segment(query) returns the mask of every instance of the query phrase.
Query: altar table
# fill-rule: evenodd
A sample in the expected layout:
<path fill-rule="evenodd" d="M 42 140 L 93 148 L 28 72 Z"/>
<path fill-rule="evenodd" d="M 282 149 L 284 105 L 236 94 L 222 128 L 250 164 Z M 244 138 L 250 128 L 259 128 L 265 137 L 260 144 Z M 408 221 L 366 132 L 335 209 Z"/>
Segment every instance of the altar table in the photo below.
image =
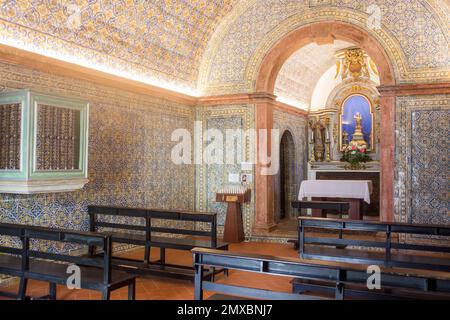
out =
<path fill-rule="evenodd" d="M 363 220 L 362 209 L 363 201 L 370 204 L 370 196 L 372 193 L 372 181 L 368 180 L 308 180 L 302 182 L 299 194 L 299 200 L 303 200 L 305 198 L 312 198 L 312 200 L 317 200 L 322 201 L 328 199 L 339 199 L 347 201 L 350 203 L 349 218 L 353 220 Z M 317 216 L 321 217 L 322 215 L 320 210 L 313 210 L 313 216 Z"/>

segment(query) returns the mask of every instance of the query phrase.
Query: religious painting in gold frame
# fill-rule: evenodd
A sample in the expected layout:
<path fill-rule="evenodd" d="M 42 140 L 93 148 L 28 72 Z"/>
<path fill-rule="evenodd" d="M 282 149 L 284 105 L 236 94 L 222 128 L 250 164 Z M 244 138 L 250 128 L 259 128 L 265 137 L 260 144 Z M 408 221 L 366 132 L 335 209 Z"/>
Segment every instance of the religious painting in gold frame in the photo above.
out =
<path fill-rule="evenodd" d="M 368 148 L 367 150 L 371 152 L 375 151 L 375 141 L 374 137 L 375 129 L 374 105 L 370 98 L 363 94 L 359 93 L 353 93 L 346 97 L 341 104 L 339 116 L 339 150 L 341 151 L 352 142 L 362 144 L 365 142 Z"/>

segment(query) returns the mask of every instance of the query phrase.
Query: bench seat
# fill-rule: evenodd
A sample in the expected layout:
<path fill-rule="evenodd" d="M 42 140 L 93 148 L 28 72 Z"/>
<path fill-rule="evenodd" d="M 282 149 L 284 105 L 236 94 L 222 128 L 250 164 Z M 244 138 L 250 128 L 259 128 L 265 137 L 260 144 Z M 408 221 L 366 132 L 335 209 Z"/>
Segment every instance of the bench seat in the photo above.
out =
<path fill-rule="evenodd" d="M 23 274 L 21 270 L 21 257 L 3 254 L 0 254 L 0 274 L 4 273 L 13 276 L 20 276 Z"/>
<path fill-rule="evenodd" d="M 111 280 L 106 287 L 106 285 L 102 284 L 103 278 L 103 270 L 100 268 L 86 267 L 80 266 L 81 282 L 81 288 L 91 290 L 100 290 L 107 288 L 114 290 L 117 286 L 126 282 L 130 281 L 137 276 L 125 272 L 113 270 L 111 273 Z M 48 281 L 52 281 L 54 283 L 65 285 L 69 276 L 67 272 L 68 264 L 64 264 L 38 260 L 30 260 L 30 269 L 25 274 L 27 278 L 32 279 L 41 280 L 47 276 L 50 277 Z"/>
<path fill-rule="evenodd" d="M 69 264 L 52 262 L 43 260 L 30 259 L 29 271 L 21 272 L 21 257 L 8 255 L 0 255 L 0 273 L 2 271 L 9 275 L 19 277 L 24 276 L 29 279 L 52 282 L 57 284 L 66 285 L 68 277 L 71 275 L 66 272 Z M 81 278 L 81 288 L 92 290 L 102 290 L 106 288 L 113 290 L 119 285 L 132 280 L 137 277 L 128 273 L 114 270 L 111 274 L 111 280 L 107 287 L 103 283 L 103 269 L 99 268 L 87 267 L 80 266 Z"/>
<path fill-rule="evenodd" d="M 175 249 L 191 250 L 196 247 L 208 248 L 212 248 L 212 244 L 211 241 L 204 239 L 199 239 L 192 237 L 183 237 L 179 238 L 171 237 L 151 236 L 151 247 L 162 247 L 166 248 Z M 132 243 L 132 244 L 145 246 L 146 244 L 145 235 L 141 234 L 120 232 L 111 232 L 113 242 L 126 243 Z M 220 249 L 228 249 L 228 244 L 223 242 L 218 241 L 215 248 Z"/>
<path fill-rule="evenodd" d="M 313 298 L 323 297 L 322 293 L 330 294 L 334 293 L 335 299 L 342 300 L 347 296 L 369 299 L 443 299 L 448 300 L 450 296 L 450 272 L 410 269 L 380 267 L 381 290 L 369 290 L 366 283 L 369 278 L 367 271 L 368 265 L 328 261 L 312 260 L 261 255 L 236 253 L 206 249 L 197 248 L 192 251 L 194 255 L 194 262 L 196 266 L 195 299 L 202 300 L 204 291 L 226 295 L 268 299 L 288 298 L 285 292 L 281 295 L 269 291 L 226 283 L 210 283 L 201 276 L 204 268 L 212 266 L 271 275 L 285 276 L 292 278 L 293 294 L 299 294 L 298 298 L 306 300 Z M 317 296 L 311 296 L 308 292 L 321 293 Z"/>
<path fill-rule="evenodd" d="M 303 255 L 304 258 L 329 261 L 358 263 L 365 264 L 373 264 L 384 265 L 386 257 L 384 252 L 368 251 L 334 248 L 328 247 L 308 246 Z M 402 253 L 391 253 L 390 264 L 391 267 L 402 267 L 406 268 L 419 267 L 417 268 L 423 267 L 424 269 L 440 271 L 450 271 L 450 260 L 448 259 L 430 256 L 411 255 Z"/>
<path fill-rule="evenodd" d="M 340 283 L 345 285 L 345 296 L 358 299 L 393 300 L 450 300 L 450 293 L 446 292 L 436 292 L 420 290 L 420 288 L 412 286 L 412 288 L 398 288 L 395 286 L 391 286 L 384 284 L 380 290 L 368 290 L 366 284 L 359 284 L 349 281 L 341 281 Z M 292 280 L 293 290 L 294 293 L 302 294 L 311 291 L 328 295 L 333 294 L 335 290 L 335 282 L 331 281 L 317 280 L 308 280 L 296 278 Z"/>
<path fill-rule="evenodd" d="M 57 229 L 35 226 L 12 224 L 0 224 L 0 236 L 12 236 L 20 239 L 21 247 L 5 246 L 0 246 L 0 274 L 20 278 L 17 294 L 9 292 L 0 292 L 2 296 L 23 300 L 27 298 L 27 284 L 30 279 L 49 283 L 49 294 L 39 299 L 56 299 L 57 284 L 66 285 L 68 280 L 72 280 L 73 271 L 69 272 L 68 267 L 72 265 L 80 267 L 80 289 L 85 289 L 101 291 L 103 300 L 109 300 L 111 292 L 122 287 L 128 287 L 128 299 L 135 300 L 135 275 L 119 271 L 112 270 L 112 238 L 109 234 Z M 34 245 L 36 241 L 53 241 L 59 244 L 70 244 L 75 245 L 77 250 L 94 246 L 101 250 L 103 257 L 87 255 L 87 256 L 69 254 L 65 249 L 54 252 L 48 252 L 39 245 Z"/>
<path fill-rule="evenodd" d="M 224 250 L 228 250 L 228 244 L 218 241 L 217 232 L 217 214 L 213 213 L 171 210 L 152 209 L 121 207 L 89 206 L 88 210 L 90 218 L 90 232 L 96 232 L 105 230 L 112 235 L 112 242 L 144 247 L 144 253 L 142 261 L 126 257 L 113 257 L 113 267 L 120 270 L 133 270 L 137 273 L 144 274 L 153 274 L 184 279 L 194 279 L 194 269 L 190 266 L 171 264 L 166 261 L 166 249 L 173 250 L 182 250 L 189 251 L 197 247 Z M 151 261 L 151 248 L 159 248 L 159 260 Z M 116 219 L 122 217 L 135 218 L 131 221 L 118 223 Z M 226 273 L 226 270 L 211 270 L 210 278 L 221 272 Z M 89 246 L 89 255 L 95 255 L 96 251 L 95 246 Z M 197 223 L 201 223 L 203 228 L 197 228 Z M 109 222 L 105 221 L 104 217 L 109 217 Z M 160 224 L 162 219 L 164 223 Z M 139 225 L 136 220 L 140 221 Z"/>

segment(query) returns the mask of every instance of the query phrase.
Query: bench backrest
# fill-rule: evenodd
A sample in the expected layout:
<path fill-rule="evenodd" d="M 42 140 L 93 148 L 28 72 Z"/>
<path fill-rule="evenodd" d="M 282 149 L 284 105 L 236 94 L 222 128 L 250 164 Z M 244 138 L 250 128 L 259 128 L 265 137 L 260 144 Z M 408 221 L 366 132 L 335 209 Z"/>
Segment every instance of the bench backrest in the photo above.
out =
<path fill-rule="evenodd" d="M 151 242 L 152 233 L 160 233 L 178 235 L 187 235 L 203 237 L 208 237 L 213 248 L 217 246 L 217 215 L 214 213 L 208 213 L 184 211 L 167 210 L 157 209 L 131 208 L 99 206 L 89 206 L 88 210 L 90 217 L 90 230 L 93 232 L 97 231 L 99 227 L 113 229 L 140 231 L 145 232 L 147 240 Z M 166 227 L 155 226 L 151 221 L 155 219 L 160 220 L 166 220 L 188 222 L 201 222 L 209 224 L 209 230 L 195 230 L 191 228 L 184 228 Z M 145 221 L 145 225 L 139 225 L 132 223 L 119 223 L 98 221 L 98 215 L 103 216 L 123 217 L 140 218 Z"/>
<path fill-rule="evenodd" d="M 368 271 L 367 266 L 346 263 L 322 261 L 311 261 L 291 258 L 233 252 L 200 248 L 194 248 L 192 251 L 194 255 L 195 279 L 195 300 L 203 300 L 203 291 L 214 292 L 243 297 L 263 299 L 318 299 L 314 297 L 296 294 L 295 295 L 254 288 L 225 283 L 210 282 L 208 278 L 202 277 L 202 272 L 210 267 L 230 269 L 269 275 L 282 276 L 303 280 L 318 281 L 319 287 L 323 289 L 322 283 L 334 282 L 336 300 L 344 298 L 344 287 L 350 286 L 346 290 L 351 290 L 355 284 L 364 289 L 372 273 Z M 444 272 L 415 270 L 381 267 L 382 288 L 396 288 L 426 295 L 437 293 L 448 296 L 450 292 L 450 273 Z M 369 290 L 364 292 L 364 297 L 379 296 L 386 297 L 383 290 Z"/>
<path fill-rule="evenodd" d="M 389 222 L 347 220 L 305 217 L 299 217 L 299 230 L 300 252 L 302 258 L 313 259 L 327 259 L 323 255 L 314 253 L 309 253 L 306 245 L 310 244 L 322 246 L 332 246 L 339 247 L 346 246 L 353 246 L 368 249 L 376 248 L 384 252 L 383 263 L 385 267 L 392 267 L 419 268 L 437 270 L 450 271 L 450 255 L 444 256 L 450 253 L 450 246 L 427 244 L 413 243 L 405 241 L 394 241 L 392 236 L 396 235 L 400 238 L 405 235 L 438 236 L 450 236 L 450 226 L 413 224 Z M 444 254 L 443 262 L 447 261 L 448 265 L 442 265 L 430 263 L 419 263 L 412 258 L 401 261 L 397 261 L 393 254 L 393 250 L 409 256 L 414 256 L 414 252 L 423 254 L 423 252 Z M 370 240 L 352 239 L 348 232 L 346 239 L 338 238 L 332 233 L 324 233 L 319 237 L 307 237 L 305 228 L 310 228 L 324 230 L 332 230 L 341 234 L 346 231 L 356 231 L 360 234 L 371 233 L 378 235 Z M 360 262 L 366 264 L 380 264 L 379 258 L 371 261 L 369 257 L 365 257 L 363 262 L 358 255 L 342 257 L 337 261 L 355 263 Z M 332 261 L 336 261 L 333 257 Z"/>
<path fill-rule="evenodd" d="M 325 211 L 331 210 L 335 211 L 339 214 L 341 215 L 349 212 L 350 205 L 348 202 L 326 201 L 293 201 L 292 203 L 292 207 L 299 210 L 304 209 L 314 209 L 327 210 Z"/>
<path fill-rule="evenodd" d="M 4 246 L 0 247 L 0 253 L 15 255 L 21 257 L 21 271 L 24 272 L 28 271 L 30 266 L 30 258 L 47 260 L 68 263 L 77 265 L 98 267 L 104 269 L 104 277 L 103 281 L 105 285 L 111 282 L 111 252 L 112 248 L 111 241 L 111 236 L 106 234 L 77 231 L 72 231 L 33 226 L 13 224 L 0 224 L 0 236 L 20 238 L 21 248 L 11 246 L 7 247 Z M 104 250 L 104 257 L 92 256 L 78 256 L 70 255 L 64 252 L 51 252 L 41 249 L 39 245 L 33 245 L 33 241 L 52 241 L 67 244 L 73 244 L 87 246 L 95 246 Z"/>
<path fill-rule="evenodd" d="M 223 268 L 229 270 L 237 270 L 272 275 L 289 277 L 308 278 L 312 276 L 324 279 L 330 279 L 339 274 L 339 268 L 330 266 L 318 266 L 307 265 L 293 259 L 252 254 L 236 253 L 219 250 L 214 250 L 202 248 L 194 248 L 192 252 L 194 256 L 195 280 L 195 289 L 194 294 L 196 300 L 203 300 L 203 291 L 214 292 L 243 297 L 248 297 L 261 299 L 292 300 L 316 300 L 319 298 L 303 295 L 286 293 L 234 285 L 219 283 L 211 281 L 203 276 L 203 272 L 211 267 L 218 268 Z"/>
<path fill-rule="evenodd" d="M 349 203 L 347 202 L 324 201 L 323 201 L 294 201 L 292 202 L 292 206 L 293 208 L 302 209 L 315 209 L 334 210 L 342 212 L 345 212 L 349 210 Z"/>

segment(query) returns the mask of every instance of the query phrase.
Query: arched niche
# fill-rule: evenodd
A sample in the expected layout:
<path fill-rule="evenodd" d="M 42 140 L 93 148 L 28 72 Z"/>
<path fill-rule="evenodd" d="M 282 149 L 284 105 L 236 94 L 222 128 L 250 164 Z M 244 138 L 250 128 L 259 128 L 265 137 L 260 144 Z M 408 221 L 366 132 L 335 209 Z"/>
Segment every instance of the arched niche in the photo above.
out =
<path fill-rule="evenodd" d="M 280 141 L 280 170 L 277 179 L 276 194 L 278 195 L 276 198 L 277 206 L 276 210 L 277 214 L 276 222 L 278 223 L 285 219 L 292 219 L 294 216 L 294 211 L 290 203 L 295 200 L 295 194 L 298 190 L 295 190 L 296 168 L 296 152 L 293 134 L 288 129 L 283 132 Z"/>

